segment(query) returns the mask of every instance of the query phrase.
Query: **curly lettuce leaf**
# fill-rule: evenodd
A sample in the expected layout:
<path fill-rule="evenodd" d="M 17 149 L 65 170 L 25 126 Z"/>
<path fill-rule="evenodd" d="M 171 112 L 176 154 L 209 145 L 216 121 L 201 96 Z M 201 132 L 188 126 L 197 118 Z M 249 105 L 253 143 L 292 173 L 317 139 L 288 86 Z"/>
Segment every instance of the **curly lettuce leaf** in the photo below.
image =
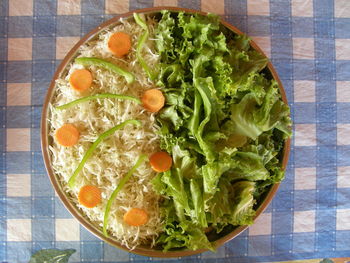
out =
<path fill-rule="evenodd" d="M 233 134 L 237 134 L 246 136 L 254 140 L 265 131 L 268 131 L 280 125 L 284 127 L 290 125 L 289 113 L 289 108 L 281 101 L 276 82 L 272 81 L 271 85 L 266 89 L 264 98 L 259 98 L 259 96 L 252 92 L 245 95 L 240 102 L 231 106 L 231 113 L 230 120 L 226 122 L 226 126 L 225 129 Z M 287 133 L 288 137 L 291 134 L 290 129 L 287 130 L 283 129 L 282 131 Z"/>
<path fill-rule="evenodd" d="M 255 213 L 254 207 L 271 185 L 282 180 L 284 175 L 280 159 L 285 139 L 291 135 L 291 124 L 288 107 L 281 99 L 277 83 L 264 75 L 268 59 L 250 47 L 250 40 L 245 36 L 238 36 L 220 29 L 219 17 L 212 15 L 206 16 L 163 11 L 156 30 L 156 46 L 161 59 L 160 68 L 157 85 L 162 87 L 166 100 L 166 105 L 156 117 L 160 127 L 161 148 L 171 154 L 174 160 L 172 170 L 157 175 L 153 181 L 154 189 L 165 197 L 162 209 L 165 219 L 164 231 L 158 240 L 165 250 L 182 248 L 193 249 L 202 248 L 213 249 L 203 230 L 208 226 L 213 227 L 218 234 L 226 225 L 243 225 L 252 223 Z"/>
<path fill-rule="evenodd" d="M 160 56 L 161 56 L 161 61 L 163 61 L 167 62 L 172 60 L 175 59 L 175 55 L 173 47 L 175 41 L 173 35 L 172 37 L 172 33 L 175 28 L 175 19 L 171 17 L 171 13 L 167 11 L 162 11 L 162 18 L 160 22 L 158 23 L 157 28 L 156 34 L 157 36 L 156 47 Z"/>
<path fill-rule="evenodd" d="M 253 194 L 255 190 L 255 183 L 247 181 L 241 181 L 232 185 L 233 204 L 232 207 L 233 210 L 229 216 L 229 223 L 233 225 L 249 225 L 253 223 L 253 219 L 255 215 L 255 211 L 253 208 L 255 201 Z"/>
<path fill-rule="evenodd" d="M 163 251 L 165 252 L 171 249 L 177 248 L 180 249 L 188 248 L 193 250 L 202 249 L 208 249 L 215 252 L 215 248 L 212 243 L 208 241 L 207 237 L 202 229 L 197 227 L 196 225 L 189 221 L 183 221 L 179 224 L 170 224 L 166 225 L 165 229 L 165 233 L 157 240 L 157 243 L 163 245 Z"/>
<path fill-rule="evenodd" d="M 225 176 L 221 177 L 218 185 L 220 190 L 217 192 L 215 194 L 208 204 L 210 211 L 210 217 L 212 225 L 216 227 L 216 231 L 219 232 L 226 226 L 229 224 L 236 226 L 241 225 L 249 225 L 253 223 L 253 219 L 255 214 L 254 206 L 256 202 L 254 195 L 256 188 L 254 182 L 246 181 L 240 181 L 232 184 L 230 179 Z"/>

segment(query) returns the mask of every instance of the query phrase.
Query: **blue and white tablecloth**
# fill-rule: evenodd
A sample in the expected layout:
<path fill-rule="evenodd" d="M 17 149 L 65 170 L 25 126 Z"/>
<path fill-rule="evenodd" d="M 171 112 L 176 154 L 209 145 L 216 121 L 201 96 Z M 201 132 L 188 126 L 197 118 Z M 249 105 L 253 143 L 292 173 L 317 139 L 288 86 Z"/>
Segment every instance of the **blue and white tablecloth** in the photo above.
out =
<path fill-rule="evenodd" d="M 217 13 L 254 39 L 271 59 L 284 85 L 292 111 L 294 126 L 294 136 L 286 177 L 271 205 L 252 227 L 214 253 L 209 252 L 194 256 L 183 258 L 181 262 L 267 262 L 302 259 L 334 257 L 350 257 L 350 0 L 156 0 L 152 1 L 140 0 L 0 0 L 0 229 L 0 262 L 27 262 L 33 253 L 43 248 L 76 249 L 69 262 L 141 262 L 162 260 L 138 256 L 116 249 L 101 241 L 85 230 L 68 212 L 54 193 L 45 170 L 40 150 L 40 115 L 45 94 L 56 67 L 69 49 L 86 33 L 102 22 L 118 14 L 139 8 L 163 5 L 179 6 Z"/>

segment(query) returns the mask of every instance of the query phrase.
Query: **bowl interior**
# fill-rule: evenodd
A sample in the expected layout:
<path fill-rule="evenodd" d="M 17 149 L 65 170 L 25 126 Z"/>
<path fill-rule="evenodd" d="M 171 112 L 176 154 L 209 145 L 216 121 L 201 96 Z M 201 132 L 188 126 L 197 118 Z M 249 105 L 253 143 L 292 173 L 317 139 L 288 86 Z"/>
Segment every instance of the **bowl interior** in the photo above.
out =
<path fill-rule="evenodd" d="M 48 147 L 53 139 L 48 137 L 48 106 L 54 94 L 55 88 L 55 80 L 59 78 L 62 74 L 66 74 L 66 67 L 74 59 L 77 54 L 79 47 L 94 38 L 98 36 L 101 31 L 107 28 L 112 27 L 118 24 L 120 18 L 127 19 L 133 19 L 133 12 L 129 12 L 120 16 L 115 17 L 107 21 L 96 28 L 82 38 L 68 53 L 57 69 L 51 82 L 44 102 L 42 114 L 41 127 L 41 142 L 44 161 L 50 180 L 57 194 L 71 214 L 87 229 L 99 238 L 114 246 L 127 251 L 145 256 L 160 257 L 176 257 L 192 255 L 204 252 L 205 250 L 183 250 L 169 251 L 165 253 L 158 249 L 145 246 L 141 246 L 131 251 L 113 238 L 104 236 L 102 231 L 94 225 L 70 202 L 69 198 L 65 193 L 61 184 L 57 179 L 51 165 L 50 156 Z M 223 232 L 218 235 L 213 234 L 208 236 L 215 243 L 217 247 L 234 238 L 247 228 L 248 226 L 231 227 L 225 227 Z M 278 190 L 279 184 L 273 184 L 257 206 L 256 218 L 264 211 Z M 199 13 L 205 15 L 206 13 L 194 10 L 174 7 L 158 7 L 154 8 L 141 9 L 134 12 L 142 13 L 150 15 L 157 15 L 161 10 L 166 9 L 176 12 L 182 11 L 190 13 Z M 269 61 L 267 68 L 269 75 L 278 82 L 283 101 L 287 103 L 286 95 L 281 82 L 275 70 Z M 284 169 L 287 165 L 290 149 L 290 138 L 285 142 L 282 159 L 282 165 Z M 241 31 L 226 22 L 221 21 L 221 24 L 235 34 L 243 34 Z M 251 46 L 258 51 L 263 54 L 262 50 L 251 40 Z"/>

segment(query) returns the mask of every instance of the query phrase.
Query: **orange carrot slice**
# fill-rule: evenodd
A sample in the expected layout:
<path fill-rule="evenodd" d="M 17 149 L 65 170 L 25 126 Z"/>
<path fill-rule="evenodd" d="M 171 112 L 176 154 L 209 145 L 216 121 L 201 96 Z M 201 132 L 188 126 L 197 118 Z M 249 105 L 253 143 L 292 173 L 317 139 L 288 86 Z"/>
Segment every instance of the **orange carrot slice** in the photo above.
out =
<path fill-rule="evenodd" d="M 80 134 L 77 128 L 72 124 L 64 124 L 63 126 L 56 130 L 55 136 L 56 138 L 57 143 L 63 146 L 67 147 L 75 145 L 78 142 Z"/>
<path fill-rule="evenodd" d="M 129 53 L 129 52 L 131 48 L 131 37 L 127 33 L 121 32 L 116 32 L 109 38 L 108 45 L 109 50 L 116 56 L 120 58 Z"/>
<path fill-rule="evenodd" d="M 156 89 L 150 89 L 146 91 L 145 91 L 141 99 L 142 103 L 143 103 L 143 107 L 147 110 L 151 112 L 158 112 L 164 106 L 165 102 L 165 98 L 163 94 L 160 90 Z"/>
<path fill-rule="evenodd" d="M 160 151 L 162 152 L 157 152 L 151 155 L 151 157 L 149 158 L 152 169 L 157 172 L 163 172 L 167 171 L 171 168 L 172 164 L 172 157 L 166 152 Z"/>
<path fill-rule="evenodd" d="M 126 213 L 125 213 L 123 218 L 126 223 L 131 226 L 140 226 L 146 224 L 148 221 L 148 215 L 146 211 L 142 209 L 136 208 L 132 208 Z"/>
<path fill-rule="evenodd" d="M 99 188 L 93 185 L 84 185 L 80 190 L 78 196 L 78 200 L 80 204 L 88 208 L 92 208 L 99 204 L 101 201 L 101 192 Z"/>
<path fill-rule="evenodd" d="M 70 77 L 69 81 L 73 89 L 80 92 L 87 90 L 91 85 L 93 80 L 91 72 L 85 69 L 76 69 L 70 76 Z"/>

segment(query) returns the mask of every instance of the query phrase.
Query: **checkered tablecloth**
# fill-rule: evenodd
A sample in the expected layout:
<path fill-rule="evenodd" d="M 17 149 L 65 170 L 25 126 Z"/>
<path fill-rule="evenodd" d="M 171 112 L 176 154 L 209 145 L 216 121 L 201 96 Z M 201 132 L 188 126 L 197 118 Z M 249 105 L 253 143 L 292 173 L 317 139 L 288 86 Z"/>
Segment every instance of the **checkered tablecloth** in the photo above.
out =
<path fill-rule="evenodd" d="M 140 8 L 163 5 L 179 6 L 213 12 L 251 36 L 262 48 L 271 59 L 284 85 L 292 111 L 294 123 L 294 137 L 286 177 L 271 205 L 252 227 L 214 253 L 208 253 L 180 259 L 184 262 L 262 262 L 330 257 L 350 257 L 350 0 L 151 0 L 0 0 L 0 212 L 0 262 L 27 262 L 34 252 L 44 248 L 76 248 L 76 253 L 71 257 L 70 262 L 142 262 L 159 260 L 134 255 L 114 248 L 101 241 L 85 230 L 67 211 L 55 195 L 45 171 L 40 149 L 40 117 L 43 100 L 55 69 L 68 50 L 86 33 L 102 22 L 118 14 Z"/>

